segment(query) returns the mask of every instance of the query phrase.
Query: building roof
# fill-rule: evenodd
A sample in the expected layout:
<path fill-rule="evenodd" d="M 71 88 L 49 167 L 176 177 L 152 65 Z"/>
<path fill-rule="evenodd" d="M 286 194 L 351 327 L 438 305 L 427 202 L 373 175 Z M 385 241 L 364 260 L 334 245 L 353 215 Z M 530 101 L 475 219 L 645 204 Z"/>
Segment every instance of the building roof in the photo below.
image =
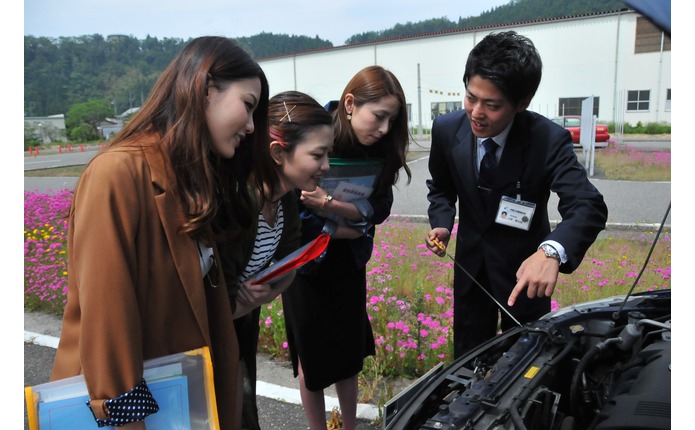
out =
<path fill-rule="evenodd" d="M 436 32 L 422 33 L 403 36 L 385 38 L 366 41 L 333 47 L 327 47 L 269 56 L 259 57 L 256 60 L 266 60 L 275 58 L 279 58 L 301 54 L 306 54 L 332 50 L 350 48 L 358 46 L 420 38 L 446 35 L 506 27 L 532 24 L 545 23 L 575 19 L 581 19 L 614 14 L 621 13 L 626 9 L 621 10 L 597 12 L 567 16 L 554 17 L 521 21 L 510 22 L 485 26 L 468 27 L 449 30 L 444 30 Z M 669 17 L 670 15 L 670 0 L 669 1 Z"/>
<path fill-rule="evenodd" d="M 130 115 L 135 113 L 141 109 L 141 107 L 132 107 L 134 108 L 130 108 L 119 115 L 117 116 L 120 118 L 122 118 Z"/>

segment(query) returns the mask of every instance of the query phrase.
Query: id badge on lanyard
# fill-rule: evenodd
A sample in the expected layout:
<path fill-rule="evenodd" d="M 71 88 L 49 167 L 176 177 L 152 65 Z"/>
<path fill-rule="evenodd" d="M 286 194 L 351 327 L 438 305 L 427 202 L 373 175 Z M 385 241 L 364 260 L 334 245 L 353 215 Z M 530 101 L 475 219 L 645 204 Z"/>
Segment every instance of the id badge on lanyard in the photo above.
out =
<path fill-rule="evenodd" d="M 508 196 L 502 196 L 498 208 L 495 220 L 496 223 L 528 231 L 535 211 L 536 204 L 531 202 L 521 200 L 521 195 L 518 193 L 516 199 Z M 520 190 L 520 183 L 517 183 L 517 190 Z"/>

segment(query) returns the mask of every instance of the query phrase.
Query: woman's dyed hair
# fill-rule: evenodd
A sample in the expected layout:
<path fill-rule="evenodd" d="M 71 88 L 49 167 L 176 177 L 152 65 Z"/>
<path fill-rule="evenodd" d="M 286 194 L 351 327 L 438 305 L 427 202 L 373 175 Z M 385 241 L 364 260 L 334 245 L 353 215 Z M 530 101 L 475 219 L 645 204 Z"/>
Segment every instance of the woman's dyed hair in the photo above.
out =
<path fill-rule="evenodd" d="M 375 187 L 375 192 L 379 193 L 392 186 L 398 181 L 400 168 L 404 169 L 410 183 L 411 173 L 406 163 L 406 154 L 410 139 L 407 120 L 408 116 L 404 92 L 398 80 L 393 73 L 380 66 L 369 66 L 359 71 L 347 84 L 342 94 L 337 108 L 333 113 L 333 117 L 335 137 L 334 152 L 337 156 L 355 156 L 361 153 L 366 156 L 382 158 L 384 162 L 384 167 Z M 366 147 L 362 146 L 356 137 L 348 119 L 345 104 L 345 99 L 348 92 L 354 96 L 355 104 L 358 107 L 370 102 L 376 102 L 384 96 L 395 96 L 399 103 L 399 114 L 395 119 L 389 132 L 378 142 L 374 146 Z"/>
<path fill-rule="evenodd" d="M 287 153 L 293 151 L 297 145 L 305 139 L 306 135 L 319 127 L 332 125 L 332 118 L 329 112 L 310 96 L 304 93 L 296 91 L 286 91 L 275 95 L 269 100 L 268 109 L 269 135 L 271 141 L 278 141 Z M 259 160 L 267 160 L 267 162 L 258 162 L 256 172 L 257 186 L 262 193 L 267 193 L 266 199 L 274 195 L 276 186 L 278 182 L 277 170 L 270 155 L 270 149 L 268 145 L 263 148 L 264 154 L 260 155 Z"/>

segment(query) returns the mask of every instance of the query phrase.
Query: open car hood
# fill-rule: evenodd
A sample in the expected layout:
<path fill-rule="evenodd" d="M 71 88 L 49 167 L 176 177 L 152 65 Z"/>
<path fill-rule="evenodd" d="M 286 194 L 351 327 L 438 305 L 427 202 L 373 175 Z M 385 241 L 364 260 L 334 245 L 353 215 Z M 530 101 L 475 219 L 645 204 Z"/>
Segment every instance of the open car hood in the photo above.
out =
<path fill-rule="evenodd" d="M 608 429 L 671 429 L 671 293 L 668 289 L 655 292 L 636 294 L 629 297 L 615 297 L 565 308 L 548 314 L 537 321 L 510 330 L 485 343 L 446 367 L 438 366 L 384 406 L 384 429 L 458 430 L 467 429 L 531 429 L 535 430 Z"/>

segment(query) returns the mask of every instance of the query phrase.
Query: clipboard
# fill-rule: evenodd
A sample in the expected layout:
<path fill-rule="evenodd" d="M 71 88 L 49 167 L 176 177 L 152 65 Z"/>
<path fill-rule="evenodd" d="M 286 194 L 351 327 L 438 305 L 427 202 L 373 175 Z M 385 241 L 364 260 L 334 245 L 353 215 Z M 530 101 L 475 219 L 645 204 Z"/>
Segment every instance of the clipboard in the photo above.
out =
<path fill-rule="evenodd" d="M 219 430 L 219 425 L 214 387 L 212 364 L 209 348 L 206 346 L 201 348 L 145 361 L 143 375 L 152 394 L 159 406 L 159 411 L 145 418 L 145 423 L 148 428 L 161 428 L 181 430 Z M 25 393 L 29 430 L 45 430 L 100 429 L 86 403 L 89 398 L 83 375 L 72 377 L 37 385 L 25 387 Z M 117 429 L 114 427 L 102 427 L 108 429 Z"/>
<path fill-rule="evenodd" d="M 357 199 L 366 198 L 370 197 L 374 189 L 377 180 L 383 168 L 384 160 L 379 158 L 349 159 L 351 158 L 329 158 L 330 169 L 322 178 L 320 186 L 324 189 L 335 199 L 342 202 L 350 202 Z M 330 219 L 342 225 L 346 225 L 345 219 L 334 214 L 324 214 L 319 210 L 313 211 L 322 216 Z"/>
<path fill-rule="evenodd" d="M 253 284 L 259 284 L 268 283 L 272 285 L 287 276 L 293 270 L 298 268 L 320 256 L 325 250 L 330 239 L 330 235 L 326 233 L 322 233 L 313 240 L 298 249 L 281 260 L 271 265 L 257 274 L 257 275 L 249 281 Z"/>
<path fill-rule="evenodd" d="M 366 198 L 370 196 L 372 192 L 377 178 L 381 172 L 384 161 L 378 158 L 356 159 L 329 158 L 330 169 L 322 179 L 321 183 L 321 187 L 338 200 L 348 202 L 358 198 Z"/>

